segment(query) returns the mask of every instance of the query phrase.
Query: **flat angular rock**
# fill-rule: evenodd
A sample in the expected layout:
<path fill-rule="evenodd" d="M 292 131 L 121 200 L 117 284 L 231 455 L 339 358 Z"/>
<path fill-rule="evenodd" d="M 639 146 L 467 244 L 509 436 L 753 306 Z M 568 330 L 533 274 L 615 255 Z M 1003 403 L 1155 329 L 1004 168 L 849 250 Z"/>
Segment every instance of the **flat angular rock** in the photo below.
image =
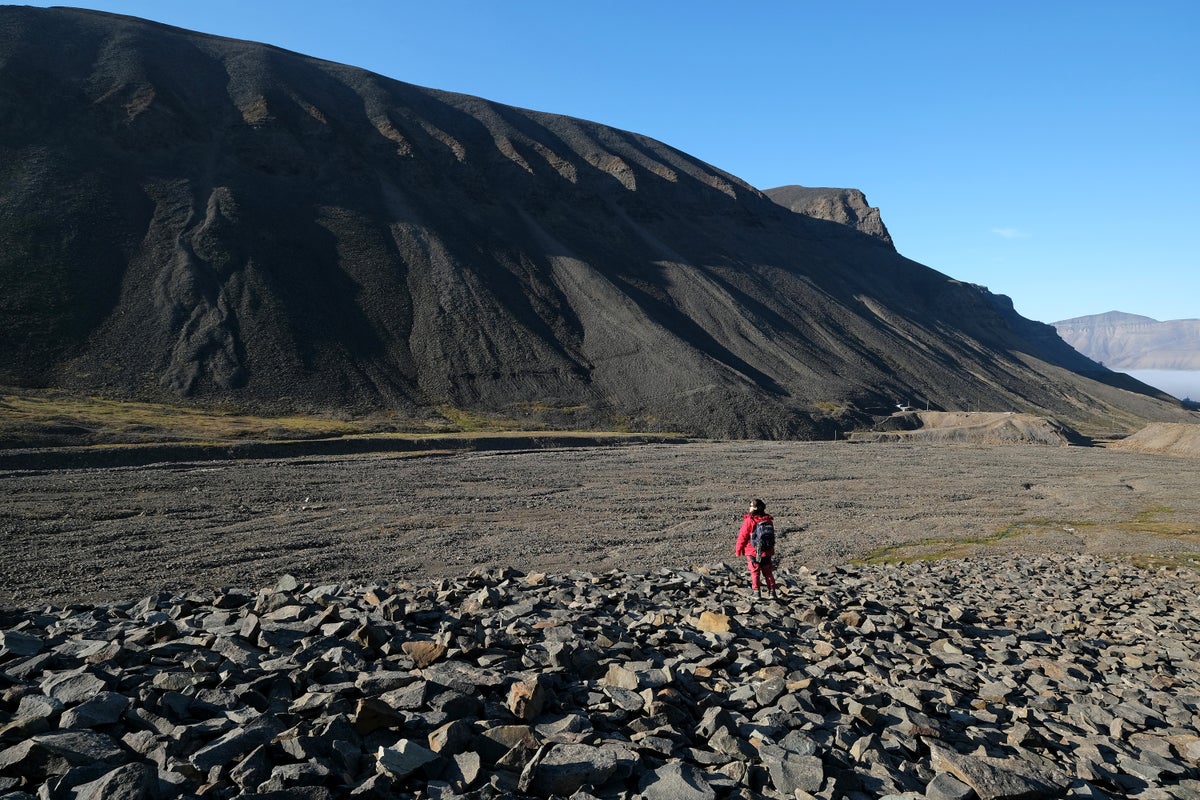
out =
<path fill-rule="evenodd" d="M 0 636 L 0 655 L 9 655 L 19 657 L 26 657 L 35 655 L 42 650 L 44 643 L 41 638 L 21 631 L 1 631 Z"/>
<path fill-rule="evenodd" d="M 931 745 L 931 766 L 936 770 L 948 773 L 973 789 L 980 800 L 1034 800 L 1041 798 L 1058 796 L 1067 789 L 1068 781 L 1061 781 L 1016 759 L 999 759 L 982 756 L 964 755 L 937 745 Z"/>
<path fill-rule="evenodd" d="M 538 741 L 529 725 L 503 725 L 481 731 L 476 741 L 476 747 L 486 764 L 494 764 L 498 761 L 507 753 L 515 748 L 535 749 L 538 745 Z"/>
<path fill-rule="evenodd" d="M 13 772 L 28 776 L 61 775 L 74 766 L 90 765 L 99 762 L 118 764 L 125 756 L 126 751 L 109 736 L 89 730 L 78 730 L 38 734 L 14 746 L 0 752 L 0 773 Z"/>
<path fill-rule="evenodd" d="M 450 755 L 466 751 L 473 745 L 478 733 L 474 724 L 464 720 L 453 720 L 431 732 L 428 736 L 427 746 L 433 752 L 443 755 Z"/>
<path fill-rule="evenodd" d="M 445 645 L 429 641 L 408 641 L 401 645 L 402 651 L 411 658 L 418 669 L 423 669 L 440 660 L 446 655 L 447 649 Z"/>
<path fill-rule="evenodd" d="M 363 698 L 358 701 L 352 716 L 351 721 L 354 728 L 360 735 L 366 735 L 382 729 L 399 729 L 403 727 L 406 721 L 406 716 L 384 700 L 376 698 Z M 416 704 L 414 708 L 420 705 Z"/>
<path fill-rule="evenodd" d="M 947 773 L 942 772 L 937 774 L 931 782 L 926 786 L 925 797 L 929 800 L 969 800 L 975 796 L 974 789 Z"/>
<path fill-rule="evenodd" d="M 755 700 L 759 705 L 764 707 L 772 705 L 786 692 L 786 681 L 781 677 L 774 677 L 760 682 L 755 688 Z"/>
<path fill-rule="evenodd" d="M 58 699 L 41 694 L 30 694 L 21 698 L 12 719 L 0 728 L 0 738 L 22 738 L 48 731 L 53 727 L 54 720 L 64 710 L 64 704 Z"/>
<path fill-rule="evenodd" d="M 268 742 L 283 730 L 283 724 L 272 716 L 264 714 L 249 724 L 234 728 L 192 754 L 189 759 L 193 766 L 202 772 L 207 772 L 214 767 L 228 765 L 235 761 L 237 756 L 250 751 Z"/>
<path fill-rule="evenodd" d="M 535 678 L 514 683 L 510 687 L 506 704 L 510 713 L 519 720 L 529 722 L 541 715 L 546 699 L 546 694 L 540 680 Z"/>
<path fill-rule="evenodd" d="M 157 772 L 143 763 L 132 763 L 117 768 L 97 779 L 74 788 L 74 800 L 147 800 L 156 794 L 157 786 Z"/>
<path fill-rule="evenodd" d="M 601 681 L 604 685 L 632 691 L 638 690 L 641 686 L 641 681 L 637 673 L 618 664 L 614 663 L 609 665 L 607 673 Z"/>
<path fill-rule="evenodd" d="M 733 624 L 732 618 L 727 615 L 721 613 L 710 611 L 703 611 L 696 622 L 696 626 L 698 630 L 709 633 L 731 633 Z"/>
<path fill-rule="evenodd" d="M 103 691 L 86 701 L 64 712 L 60 722 L 60 727 L 65 729 L 82 728 L 92 728 L 116 724 L 130 705 L 130 698 L 115 692 Z"/>
<path fill-rule="evenodd" d="M 453 755 L 451 763 L 443 776 L 456 788 L 468 788 L 476 785 L 484 773 L 482 760 L 477 752 L 461 752 Z"/>
<path fill-rule="evenodd" d="M 801 755 L 785 750 L 780 746 L 768 745 L 760 749 L 762 761 L 769 771 L 771 783 L 777 791 L 787 796 L 793 796 L 797 791 L 816 792 L 820 790 L 825 781 L 824 763 L 817 755 Z"/>
<path fill-rule="evenodd" d="M 586 785 L 601 785 L 608 781 L 617 771 L 617 760 L 614 752 L 605 748 L 581 744 L 548 745 L 549 749 L 540 757 L 531 761 L 522 777 L 521 790 L 540 797 L 549 797 L 553 795 L 567 797 Z"/>
<path fill-rule="evenodd" d="M 60 701 L 65 705 L 69 706 L 78 704 L 90 699 L 106 689 L 108 684 L 102 677 L 86 672 L 53 675 L 42 682 L 41 687 L 43 693 Z"/>
<path fill-rule="evenodd" d="M 715 800 L 716 792 L 706 780 L 702 772 L 690 764 L 678 762 L 672 762 L 644 775 L 639 782 L 638 790 L 643 800 Z"/>
<path fill-rule="evenodd" d="M 438 761 L 440 756 L 413 740 L 402 739 L 394 747 L 380 747 L 376 756 L 378 769 L 398 780 L 403 780 L 419 770 Z"/>

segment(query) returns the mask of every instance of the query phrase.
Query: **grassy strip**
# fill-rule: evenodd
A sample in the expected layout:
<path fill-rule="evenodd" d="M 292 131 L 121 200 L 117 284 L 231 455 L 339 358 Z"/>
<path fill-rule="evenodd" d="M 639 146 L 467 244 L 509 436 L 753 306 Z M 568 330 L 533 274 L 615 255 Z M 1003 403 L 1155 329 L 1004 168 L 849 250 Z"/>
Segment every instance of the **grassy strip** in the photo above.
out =
<path fill-rule="evenodd" d="M 44 469 L 133 466 L 165 461 L 187 461 L 238 458 L 286 458 L 312 455 L 349 456 L 383 452 L 410 455 L 482 449 L 523 449 L 553 446 L 587 446 L 636 441 L 687 441 L 683 434 L 571 429 L 442 408 L 439 415 L 416 419 L 381 413 L 358 419 L 295 415 L 271 417 L 227 411 L 22 391 L 0 394 L 0 469 Z"/>
<path fill-rule="evenodd" d="M 1165 514 L 1173 513 L 1174 509 L 1167 507 L 1155 507 L 1141 512 L 1132 520 L 1121 525 L 1121 529 L 1138 533 L 1147 533 L 1159 536 L 1172 537 L 1200 536 L 1200 525 L 1195 522 L 1187 522 L 1183 523 L 1158 520 L 1152 518 Z"/>
<path fill-rule="evenodd" d="M 9 439 L 76 439 L 79 443 L 111 441 L 131 443 L 153 441 L 229 441 L 260 438 L 309 438 L 361 434 L 379 430 L 386 421 L 381 419 L 355 421 L 316 416 L 293 415 L 269 417 L 212 409 L 191 408 L 150 403 L 48 395 L 6 394 L 0 400 L 0 436 Z"/>
<path fill-rule="evenodd" d="M 994 545 L 1006 539 L 1054 530 L 1073 532 L 1081 528 L 1096 527 L 1099 523 L 1089 522 L 1035 519 L 1019 521 L 989 536 L 930 539 L 893 545 L 877 549 L 854 561 L 858 564 L 897 564 L 965 557 L 982 548 Z M 1171 538 L 1200 537 L 1200 526 L 1193 522 L 1179 523 L 1159 520 L 1153 518 L 1175 512 L 1170 507 L 1153 507 L 1140 512 L 1131 519 L 1114 525 L 1115 530 Z M 1200 569 L 1200 552 L 1170 552 L 1166 553 L 1138 553 L 1125 555 L 1131 563 L 1147 569 L 1172 568 Z"/>
<path fill-rule="evenodd" d="M 1130 554 L 1127 558 L 1133 565 L 1142 569 L 1151 570 L 1170 569 L 1200 572 L 1200 552 L 1191 551 L 1178 553 L 1142 553 Z"/>
<path fill-rule="evenodd" d="M 921 561 L 932 561 L 948 558 L 961 558 L 971 554 L 976 549 L 993 545 L 1004 540 L 1052 529 L 1071 531 L 1079 527 L 1086 527 L 1095 523 L 1036 519 L 1016 522 L 993 534 L 981 537 L 933 538 L 898 544 L 877 549 L 852 562 L 860 564 L 897 564 Z"/>
<path fill-rule="evenodd" d="M 267 416 L 230 409 L 190 407 L 92 397 L 77 397 L 58 392 L 0 389 L 0 449 L 25 447 L 36 448 L 72 446 L 126 446 L 144 444 L 181 444 L 216 445 L 250 441 L 280 442 L 363 436 L 399 436 L 408 437 L 451 436 L 464 434 L 517 435 L 552 431 L 563 432 L 570 426 L 548 425 L 536 418 L 515 419 L 493 414 L 482 414 L 444 406 L 428 417 L 408 417 L 383 411 L 359 417 L 320 414 Z M 569 429 L 573 432 L 597 436 L 626 432 L 616 422 L 601 432 Z"/>

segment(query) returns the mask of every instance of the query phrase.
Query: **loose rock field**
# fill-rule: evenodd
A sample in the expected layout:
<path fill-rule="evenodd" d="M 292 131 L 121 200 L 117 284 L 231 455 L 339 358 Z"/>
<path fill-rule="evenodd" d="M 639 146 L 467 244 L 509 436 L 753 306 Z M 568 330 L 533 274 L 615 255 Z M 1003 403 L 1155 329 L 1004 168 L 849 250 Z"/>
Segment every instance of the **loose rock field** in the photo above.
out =
<path fill-rule="evenodd" d="M 1091 449 L 716 443 L 541 452 L 167 464 L 144 468 L 0 474 L 7 611 L 0 611 L 0 798 L 222 797 L 591 798 L 873 798 L 1200 797 L 1200 617 L 1193 571 L 1137 569 L 1129 558 L 1187 565 L 1196 551 L 1197 461 Z M 745 499 L 764 495 L 783 533 L 780 597 L 750 598 L 743 566 L 729 552 Z M 850 565 L 849 558 L 875 551 L 889 558 L 952 554 L 933 562 Z"/>
<path fill-rule="evenodd" d="M 729 567 L 551 576 L 492 570 L 432 583 L 311 586 L 287 577 L 260 592 L 164 594 L 111 606 L 8 614 L 0 644 L 5 687 L 0 700 L 0 788 L 11 797 L 425 797 L 646 798 L 875 798 L 1196 797 L 1200 792 L 1200 637 L 1196 582 L 1190 575 L 1154 574 L 1084 556 L 1025 557 L 792 572 L 774 600 L 750 598 L 740 570 Z"/>

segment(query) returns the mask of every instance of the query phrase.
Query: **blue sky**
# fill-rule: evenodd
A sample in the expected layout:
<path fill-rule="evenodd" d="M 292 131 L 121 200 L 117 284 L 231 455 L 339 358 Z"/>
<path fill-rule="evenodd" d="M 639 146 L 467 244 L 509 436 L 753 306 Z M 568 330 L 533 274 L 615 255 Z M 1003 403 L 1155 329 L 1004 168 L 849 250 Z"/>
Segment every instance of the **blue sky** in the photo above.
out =
<path fill-rule="evenodd" d="M 881 211 L 901 253 L 959 279 L 1008 295 L 1023 315 L 1046 322 L 1118 309 L 1161 319 L 1200 318 L 1200 198 L 1200 1 L 1083 0 L 780 2 L 514 0 L 506 3 L 477 1 L 319 0 L 103 0 L 75 5 L 144 17 L 209 33 L 264 42 L 364 68 L 411 83 L 470 94 L 523 107 L 581 117 L 655 137 L 765 189 L 786 184 L 860 188 Z"/>

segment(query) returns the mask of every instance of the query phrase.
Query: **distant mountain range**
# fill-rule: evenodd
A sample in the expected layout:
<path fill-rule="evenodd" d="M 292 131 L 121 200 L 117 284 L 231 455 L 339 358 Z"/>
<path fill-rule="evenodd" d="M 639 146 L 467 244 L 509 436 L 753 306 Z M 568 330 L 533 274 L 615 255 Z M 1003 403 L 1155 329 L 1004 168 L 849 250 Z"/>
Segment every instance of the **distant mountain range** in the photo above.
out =
<path fill-rule="evenodd" d="M 709 436 L 827 438 L 906 403 L 935 410 L 1014 410 L 1054 415 L 1081 429 L 1136 429 L 1146 421 L 1186 418 L 1176 401 L 1080 355 L 1047 325 L 1018 316 L 1008 299 L 903 258 L 860 192 L 784 187 L 765 195 L 736 177 L 656 140 L 599 124 L 420 87 L 261 44 L 220 38 L 102 12 L 3 6 L 0 23 L 0 384 L 258 411 L 388 412 L 404 419 L 467 410 L 555 426 L 674 430 Z"/>
<path fill-rule="evenodd" d="M 1200 319 L 1160 321 L 1143 316 L 1114 311 L 1107 313 L 1074 318 L 1053 323 L 1062 338 L 1080 352 L 1112 369 L 1121 370 L 1183 370 L 1200 371 Z"/>

